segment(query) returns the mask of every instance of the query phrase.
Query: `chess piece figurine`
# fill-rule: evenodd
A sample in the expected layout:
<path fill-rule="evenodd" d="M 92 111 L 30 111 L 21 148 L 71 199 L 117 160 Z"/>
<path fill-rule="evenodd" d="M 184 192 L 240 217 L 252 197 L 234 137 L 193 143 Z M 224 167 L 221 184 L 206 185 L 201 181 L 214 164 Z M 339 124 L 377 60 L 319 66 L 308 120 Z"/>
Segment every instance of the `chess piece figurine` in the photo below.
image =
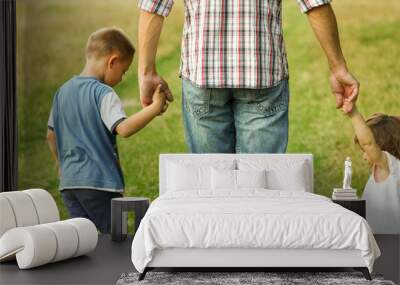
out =
<path fill-rule="evenodd" d="M 352 173 L 352 162 L 350 158 L 351 157 L 347 157 L 344 163 L 344 171 L 343 188 L 345 190 L 352 189 L 351 185 Z"/>

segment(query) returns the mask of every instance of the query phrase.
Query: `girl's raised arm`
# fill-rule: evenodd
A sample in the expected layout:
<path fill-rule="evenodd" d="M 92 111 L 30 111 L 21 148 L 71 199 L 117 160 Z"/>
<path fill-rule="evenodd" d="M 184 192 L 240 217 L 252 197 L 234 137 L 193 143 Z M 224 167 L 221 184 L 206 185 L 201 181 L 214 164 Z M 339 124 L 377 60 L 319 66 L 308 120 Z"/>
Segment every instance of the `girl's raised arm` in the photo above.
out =
<path fill-rule="evenodd" d="M 387 157 L 385 154 L 377 144 L 372 131 L 366 123 L 362 115 L 358 111 L 355 106 L 352 111 L 349 115 L 352 121 L 353 126 L 359 144 L 362 149 L 367 155 L 374 168 L 373 170 L 375 181 L 379 182 L 385 180 L 389 176 L 390 172 Z"/>

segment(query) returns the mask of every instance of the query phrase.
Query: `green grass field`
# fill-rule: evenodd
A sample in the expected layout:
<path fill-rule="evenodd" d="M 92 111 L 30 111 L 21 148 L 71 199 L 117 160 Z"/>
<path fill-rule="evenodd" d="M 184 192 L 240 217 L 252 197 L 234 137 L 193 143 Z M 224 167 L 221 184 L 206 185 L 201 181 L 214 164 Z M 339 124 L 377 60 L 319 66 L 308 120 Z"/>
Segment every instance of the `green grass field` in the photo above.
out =
<path fill-rule="evenodd" d="M 53 96 L 56 89 L 73 75 L 79 73 L 84 63 L 84 46 L 90 33 L 103 26 L 117 26 L 123 29 L 136 45 L 138 14 L 137 1 L 127 0 L 67 0 L 17 0 L 17 34 L 19 163 L 19 189 L 42 188 L 50 191 L 58 202 L 62 218 L 66 218 L 68 214 L 63 206 L 57 189 L 58 181 L 54 165 L 45 139 L 47 121 Z M 312 32 L 305 15 L 301 14 L 295 1 L 284 1 L 284 30 L 289 61 L 291 97 L 290 108 L 290 132 L 288 152 L 314 153 L 315 192 L 330 196 L 333 187 L 341 186 L 343 161 L 349 155 L 353 160 L 353 186 L 361 193 L 370 173 L 368 167 L 362 160 L 360 150 L 353 143 L 353 134 L 350 121 L 335 109 L 333 97 L 330 93 L 326 60 Z M 376 112 L 400 113 L 400 13 L 400 2 L 396 0 L 380 1 L 355 0 L 351 1 L 333 1 L 332 5 L 337 15 L 343 48 L 349 67 L 362 84 L 359 100 L 359 109 L 366 117 Z M 159 46 L 157 66 L 159 73 L 168 81 L 175 98 L 166 114 L 158 118 L 142 131 L 131 138 L 118 140 L 119 150 L 126 181 L 126 195 L 146 196 L 154 199 L 158 194 L 158 154 L 164 153 L 186 152 L 180 109 L 181 88 L 178 76 L 183 15 L 183 1 L 176 1 L 171 14 L 166 20 Z M 124 80 L 116 89 L 121 98 L 128 115 L 140 110 L 138 91 L 136 58 Z"/>

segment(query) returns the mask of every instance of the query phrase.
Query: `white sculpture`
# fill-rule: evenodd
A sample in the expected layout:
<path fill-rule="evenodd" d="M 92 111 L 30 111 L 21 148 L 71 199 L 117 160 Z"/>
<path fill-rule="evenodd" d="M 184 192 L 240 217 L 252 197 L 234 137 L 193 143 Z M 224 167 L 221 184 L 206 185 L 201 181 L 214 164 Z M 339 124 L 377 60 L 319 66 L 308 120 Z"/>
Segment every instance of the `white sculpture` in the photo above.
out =
<path fill-rule="evenodd" d="M 357 200 L 358 198 L 356 189 L 353 189 L 351 185 L 352 179 L 352 162 L 350 158 L 351 157 L 347 157 L 344 163 L 344 175 L 342 188 L 334 188 L 334 190 L 332 194 L 332 199 L 335 200 Z"/>
<path fill-rule="evenodd" d="M 351 185 L 352 173 L 352 162 L 350 158 L 351 157 L 347 157 L 345 162 L 344 163 L 344 174 L 343 185 L 343 189 L 346 190 L 352 189 Z"/>

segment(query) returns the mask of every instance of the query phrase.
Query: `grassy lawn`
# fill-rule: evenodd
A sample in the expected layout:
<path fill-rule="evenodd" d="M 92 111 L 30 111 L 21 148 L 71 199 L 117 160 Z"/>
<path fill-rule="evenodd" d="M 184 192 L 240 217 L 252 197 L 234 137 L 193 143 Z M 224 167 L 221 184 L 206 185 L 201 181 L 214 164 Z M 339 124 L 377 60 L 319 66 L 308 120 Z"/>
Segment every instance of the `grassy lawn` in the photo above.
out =
<path fill-rule="evenodd" d="M 18 52 L 18 120 L 19 142 L 19 189 L 42 188 L 49 190 L 57 200 L 63 219 L 68 215 L 60 200 L 56 172 L 45 140 L 47 119 L 55 90 L 73 75 L 79 73 L 84 63 L 84 46 L 90 33 L 103 26 L 117 26 L 123 29 L 137 46 L 137 26 L 138 16 L 137 1 L 127 0 L 67 0 L 17 0 Z M 353 134 L 350 121 L 334 108 L 334 97 L 330 93 L 326 60 L 308 24 L 306 16 L 302 15 L 294 1 L 284 1 L 284 30 L 289 61 L 291 94 L 289 152 L 313 153 L 315 166 L 315 192 L 329 196 L 333 188 L 341 185 L 344 158 L 349 155 L 353 160 L 353 186 L 361 193 L 370 173 L 368 167 L 362 160 L 360 151 L 352 142 Z M 355 0 L 351 1 L 334 1 L 333 4 L 339 23 L 343 49 L 349 66 L 361 83 L 361 91 L 359 99 L 359 109 L 366 117 L 376 112 L 400 113 L 400 42 L 400 14 L 400 2 L 396 0 L 378 1 Z M 157 66 L 159 72 L 168 82 L 175 97 L 175 101 L 164 116 L 156 119 L 145 129 L 131 138 L 117 140 L 126 182 L 126 196 L 146 196 L 154 199 L 158 194 L 158 154 L 163 153 L 186 152 L 180 109 L 181 88 L 178 76 L 180 56 L 180 44 L 183 20 L 183 1 L 176 1 L 171 14 L 166 20 L 159 46 Z M 116 89 L 121 98 L 128 116 L 140 109 L 138 93 L 136 58 L 124 80 Z"/>

